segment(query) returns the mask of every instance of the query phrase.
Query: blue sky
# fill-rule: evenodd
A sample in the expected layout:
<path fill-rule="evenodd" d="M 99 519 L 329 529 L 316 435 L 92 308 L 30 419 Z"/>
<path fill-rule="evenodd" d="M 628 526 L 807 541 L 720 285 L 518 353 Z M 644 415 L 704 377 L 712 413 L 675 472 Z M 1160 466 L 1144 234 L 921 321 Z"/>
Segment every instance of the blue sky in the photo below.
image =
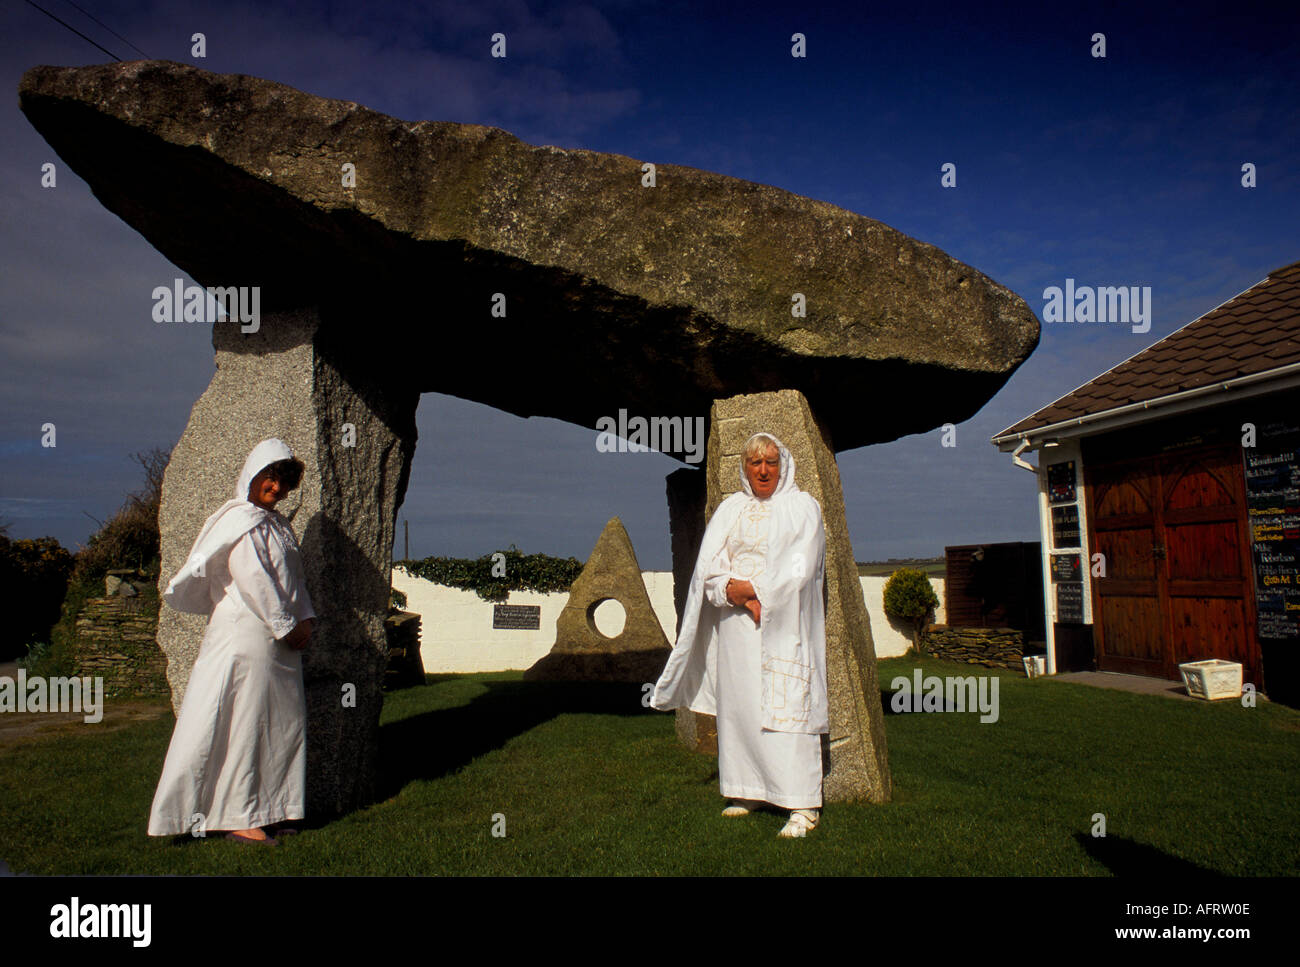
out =
<path fill-rule="evenodd" d="M 1041 345 L 1004 388 L 942 448 L 939 430 L 839 454 L 850 530 L 857 559 L 938 555 L 946 544 L 1037 539 L 1033 477 L 988 443 L 991 436 L 1300 257 L 1300 42 L 1294 4 L 1130 4 L 946 6 L 911 2 L 886 11 L 864 4 L 535 3 L 103 3 L 81 0 L 79 5 L 151 56 L 260 76 L 410 120 L 433 119 L 499 126 L 531 143 L 583 148 L 717 171 L 831 202 L 937 246 L 1019 293 L 1042 318 L 1044 288 L 1065 283 L 1151 286 L 1154 322 L 1146 334 L 1107 324 L 1045 324 Z M 99 204 L 77 176 L 61 165 L 57 189 L 40 188 L 40 164 L 59 160 L 17 109 L 16 85 L 30 66 L 102 63 L 106 55 L 24 2 L 0 8 L 0 68 L 11 95 L 0 107 L 4 149 L 0 163 L 0 516 L 15 537 L 53 536 L 74 549 L 142 482 L 129 453 L 175 443 L 213 371 L 210 333 L 202 324 L 159 326 L 150 317 L 152 289 L 180 274 L 140 236 Z M 427 394 L 419 408 L 419 444 L 401 520 L 409 520 L 412 555 L 476 556 L 506 546 L 585 558 L 609 516 L 624 519 L 643 568 L 670 566 L 664 475 L 682 465 L 660 454 L 598 454 L 593 431 L 547 419 L 526 420 L 452 397 Z M 62 0 L 36 0 L 125 60 L 141 55 Z M 198 30 L 207 37 L 207 58 L 191 58 L 189 37 Z M 507 34 L 508 58 L 489 57 L 490 36 Z M 58 426 L 57 448 L 39 446 L 44 422 Z M 957 188 L 940 187 L 940 166 L 956 164 Z M 795 31 L 807 36 L 807 58 L 789 56 Z M 1256 165 L 1258 187 L 1242 188 L 1241 165 Z M 1092 34 L 1106 34 L 1106 58 L 1091 57 Z"/>

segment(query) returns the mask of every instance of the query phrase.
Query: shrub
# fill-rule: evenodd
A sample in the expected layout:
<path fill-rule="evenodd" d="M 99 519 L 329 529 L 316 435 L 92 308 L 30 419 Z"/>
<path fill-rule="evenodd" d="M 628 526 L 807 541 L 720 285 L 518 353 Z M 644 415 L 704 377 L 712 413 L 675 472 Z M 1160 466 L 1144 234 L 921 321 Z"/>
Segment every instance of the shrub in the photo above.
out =
<path fill-rule="evenodd" d="M 73 556 L 51 537 L 13 540 L 0 531 L 0 587 L 4 602 L 5 620 L 0 626 L 0 661 L 22 656 L 32 643 L 48 641 L 52 627 L 59 618 L 61 604 L 73 566 Z"/>
<path fill-rule="evenodd" d="M 505 601 L 510 590 L 528 590 L 540 592 L 567 591 L 585 566 L 575 558 L 562 559 L 542 554 L 526 555 L 512 544 L 509 549 L 472 560 L 466 559 L 432 557 L 416 561 L 396 561 L 393 566 L 401 566 L 411 574 L 445 586 L 474 590 L 481 598 L 491 601 Z"/>
<path fill-rule="evenodd" d="M 144 470 L 146 479 L 144 488 L 129 495 L 123 507 L 88 540 L 87 546 L 76 555 L 74 580 L 89 580 L 103 577 L 109 569 L 132 567 L 156 577 L 160 564 L 160 533 L 158 521 L 163 474 L 169 458 L 169 451 L 156 448 L 150 451 L 135 454 L 133 458 Z"/>
<path fill-rule="evenodd" d="M 928 578 L 921 570 L 902 568 L 894 572 L 886 583 L 883 594 L 885 613 L 891 617 L 908 622 L 912 625 L 913 637 L 913 647 L 919 652 L 923 651 L 920 633 L 930 614 L 938 607 L 939 603 Z"/>
<path fill-rule="evenodd" d="M 64 574 L 59 593 L 61 610 L 57 605 L 51 620 L 58 620 L 43 639 L 49 646 L 31 655 L 29 663 L 34 673 L 50 676 L 75 674 L 76 619 L 88 598 L 101 596 L 105 593 L 104 578 L 108 570 L 133 567 L 146 574 L 146 580 L 156 581 L 160 567 L 160 536 L 158 520 L 163 475 L 170 452 L 156 448 L 132 456 L 145 472 L 145 487 L 128 496 L 122 508 L 88 539 L 87 545 L 71 558 L 71 567 Z"/>

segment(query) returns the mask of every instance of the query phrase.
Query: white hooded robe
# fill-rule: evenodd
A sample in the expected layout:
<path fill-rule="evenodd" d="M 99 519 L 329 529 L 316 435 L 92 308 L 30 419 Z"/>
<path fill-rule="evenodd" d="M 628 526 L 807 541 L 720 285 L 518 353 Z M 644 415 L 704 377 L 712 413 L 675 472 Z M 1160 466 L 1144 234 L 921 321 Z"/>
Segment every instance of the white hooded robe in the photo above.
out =
<path fill-rule="evenodd" d="M 765 801 L 789 809 L 821 807 L 822 767 L 821 734 L 828 731 L 825 655 L 824 559 L 825 535 L 818 501 L 795 486 L 793 457 L 778 440 L 781 470 L 776 491 L 765 500 L 755 497 L 741 465 L 742 490 L 721 502 L 705 531 L 684 609 L 680 635 L 651 698 L 652 705 L 663 710 L 682 707 L 717 716 L 720 786 L 724 797 Z M 761 606 L 761 624 L 756 627 L 749 612 L 726 601 L 726 585 L 731 578 L 751 582 Z"/>
<path fill-rule="evenodd" d="M 232 497 L 207 520 L 184 567 L 170 582 L 162 600 L 177 610 L 211 615 L 189 682 L 151 809 L 148 835 L 163 836 L 197 831 L 250 829 L 305 817 L 306 707 L 301 654 L 279 641 L 301 621 L 315 616 L 304 578 L 300 547 L 285 517 L 260 507 L 247 498 L 252 479 L 269 465 L 294 456 L 282 441 L 268 438 L 257 445 L 246 460 Z"/>

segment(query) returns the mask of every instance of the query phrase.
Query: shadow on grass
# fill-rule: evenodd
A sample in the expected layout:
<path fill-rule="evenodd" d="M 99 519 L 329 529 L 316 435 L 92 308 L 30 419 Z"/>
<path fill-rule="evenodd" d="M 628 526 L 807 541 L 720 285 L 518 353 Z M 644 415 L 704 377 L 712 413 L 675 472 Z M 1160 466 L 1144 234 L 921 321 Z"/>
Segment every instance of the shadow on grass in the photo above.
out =
<path fill-rule="evenodd" d="M 572 683 L 497 681 L 484 683 L 487 692 L 474 698 L 470 703 L 409 717 L 380 727 L 380 766 L 377 791 L 379 800 L 390 799 L 411 781 L 438 779 L 463 767 L 482 754 L 501 748 L 512 739 L 564 713 L 584 713 L 627 716 L 662 714 L 642 706 L 642 685 L 634 683 Z M 444 677 L 429 675 L 432 684 Z"/>
<path fill-rule="evenodd" d="M 939 698 L 939 708 L 925 709 L 926 697 L 909 691 L 897 690 L 892 691 L 881 689 L 880 696 L 883 714 L 889 716 L 916 714 L 933 714 L 939 712 L 973 712 L 978 710 L 978 704 L 969 708 L 960 708 L 954 703 L 948 702 L 946 698 Z M 904 698 L 898 703 L 902 708 L 895 709 L 893 698 L 901 693 Z"/>
<path fill-rule="evenodd" d="M 1105 865 L 1114 875 L 1122 877 L 1148 877 L 1164 879 L 1215 879 L 1224 878 L 1224 874 L 1197 865 L 1170 855 L 1154 847 L 1121 837 L 1112 836 L 1096 837 L 1086 833 L 1075 833 L 1074 837 L 1083 850 L 1093 858 Z"/>

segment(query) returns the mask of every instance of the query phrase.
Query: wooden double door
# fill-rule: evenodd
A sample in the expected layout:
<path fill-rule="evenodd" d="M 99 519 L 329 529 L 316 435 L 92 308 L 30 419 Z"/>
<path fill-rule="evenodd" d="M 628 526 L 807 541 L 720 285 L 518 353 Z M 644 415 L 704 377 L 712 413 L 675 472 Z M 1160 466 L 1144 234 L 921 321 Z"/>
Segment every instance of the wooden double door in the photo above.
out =
<path fill-rule="evenodd" d="M 1177 679 L 1179 663 L 1213 657 L 1242 663 L 1245 680 L 1262 689 L 1260 652 L 1255 633 L 1255 599 L 1241 453 L 1232 443 L 1220 443 L 1139 456 L 1084 455 L 1090 555 L 1104 554 L 1105 577 L 1091 577 L 1093 618 L 1099 669 Z"/>

